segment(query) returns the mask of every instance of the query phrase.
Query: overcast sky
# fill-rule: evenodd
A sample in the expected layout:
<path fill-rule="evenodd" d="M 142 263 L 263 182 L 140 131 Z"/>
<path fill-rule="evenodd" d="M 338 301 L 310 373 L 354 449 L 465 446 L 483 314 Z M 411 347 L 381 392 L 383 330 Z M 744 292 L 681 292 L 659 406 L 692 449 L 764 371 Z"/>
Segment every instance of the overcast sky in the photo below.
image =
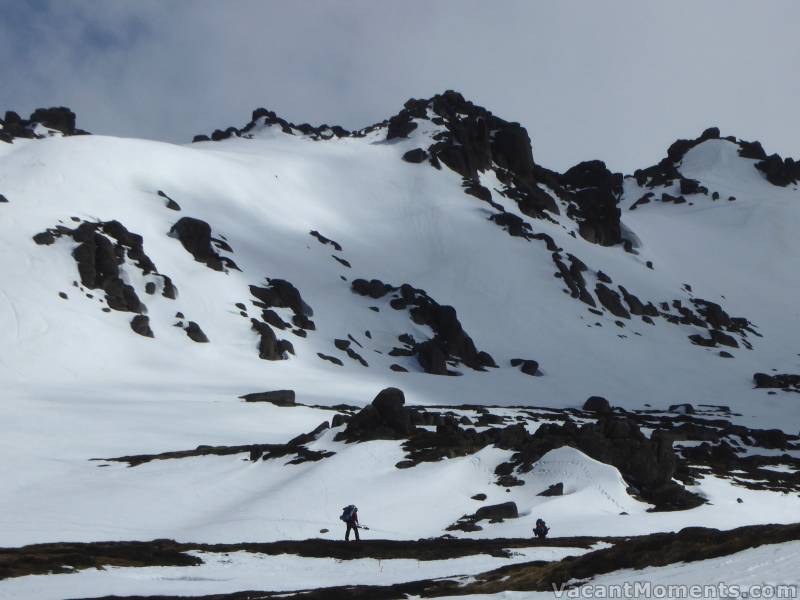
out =
<path fill-rule="evenodd" d="M 95 133 L 189 142 L 194 134 L 246 123 L 253 108 L 264 105 L 291 121 L 362 127 L 395 114 L 408 97 L 425 97 L 452 88 L 503 118 L 521 122 L 530 132 L 536 162 L 560 170 L 586 159 L 601 158 L 614 169 L 628 172 L 659 160 L 675 137 L 697 136 L 706 125 L 719 125 L 724 133 L 762 141 L 767 150 L 800 158 L 800 35 L 800 1 L 677 0 L 473 2 L 468 0 L 383 2 L 374 0 L 307 1 L 191 0 L 0 0 L 0 111 L 15 110 L 26 116 L 38 106 L 67 105 L 78 114 L 78 125 Z"/>

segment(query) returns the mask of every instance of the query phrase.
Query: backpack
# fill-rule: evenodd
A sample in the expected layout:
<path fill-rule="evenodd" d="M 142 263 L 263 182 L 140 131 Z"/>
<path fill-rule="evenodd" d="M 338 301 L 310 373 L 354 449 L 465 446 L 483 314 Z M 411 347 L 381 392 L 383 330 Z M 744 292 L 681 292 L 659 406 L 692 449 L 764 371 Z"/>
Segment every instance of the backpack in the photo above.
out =
<path fill-rule="evenodd" d="M 339 519 L 345 522 L 349 522 L 352 520 L 353 514 L 357 511 L 357 507 L 354 505 L 349 505 L 345 507 L 344 506 L 342 514 Z"/>

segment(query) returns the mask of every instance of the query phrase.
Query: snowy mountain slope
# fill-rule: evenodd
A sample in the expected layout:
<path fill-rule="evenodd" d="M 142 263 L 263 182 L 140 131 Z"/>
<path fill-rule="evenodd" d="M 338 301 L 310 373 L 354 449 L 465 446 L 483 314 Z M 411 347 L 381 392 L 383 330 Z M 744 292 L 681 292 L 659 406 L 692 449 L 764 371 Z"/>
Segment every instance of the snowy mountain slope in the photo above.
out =
<path fill-rule="evenodd" d="M 378 536 L 398 539 L 438 535 L 482 505 L 470 496 L 484 492 L 487 504 L 515 501 L 521 516 L 450 535 L 488 537 L 528 535 L 538 515 L 557 525 L 558 535 L 632 535 L 702 524 L 721 527 L 797 520 L 800 409 L 794 384 L 753 388 L 753 374 L 799 373 L 798 324 L 798 194 L 792 161 L 777 162 L 749 143 L 708 131 L 696 140 L 675 142 L 664 161 L 624 179 L 595 161 L 558 174 L 535 164 L 526 131 L 448 92 L 427 101 L 410 101 L 397 117 L 359 132 L 291 125 L 262 109 L 248 125 L 183 147 L 151 141 L 83 135 L 57 112 L 24 122 L 5 119 L 0 155 L 0 302 L 2 403 L 0 522 L 6 546 L 58 540 L 149 539 L 232 541 L 314 537 L 334 523 L 340 507 L 356 500 Z M 532 436 L 543 423 L 593 424 L 598 416 L 574 410 L 595 394 L 626 410 L 657 448 L 653 431 L 679 424 L 677 468 L 660 468 L 657 483 L 676 482 L 708 503 L 680 512 L 646 512 L 655 483 L 629 487 L 647 470 L 609 457 L 591 443 L 543 451 L 527 463 L 517 459 L 531 439 L 502 440 L 491 429 L 521 423 Z M 418 438 L 410 431 L 343 442 L 346 421 L 389 385 L 402 389 L 409 404 L 432 407 L 415 430 L 447 435 L 446 408 L 484 437 L 475 446 L 399 469 Z M 333 456 L 286 466 L 289 459 L 249 461 L 243 446 L 284 443 L 335 417 L 343 420 L 301 447 Z M 234 449 L 220 455 L 151 461 L 132 468 L 104 459 L 190 450 L 202 445 Z M 299 406 L 243 402 L 239 395 L 270 390 L 294 390 Z M 457 406 L 549 406 L 550 415 L 496 408 L 486 417 Z M 695 406 L 695 417 L 660 412 L 683 402 Z M 537 493 L 558 482 L 566 486 L 563 497 L 538 497 Z M 625 443 L 638 444 L 638 428 Z"/>
<path fill-rule="evenodd" d="M 798 317 L 791 300 L 796 282 L 789 271 L 795 251 L 790 240 L 769 234 L 772 224 L 793 228 L 793 191 L 774 187 L 754 173 L 730 206 L 653 206 L 625 212 L 621 221 L 643 241 L 637 256 L 568 236 L 557 222 L 535 221 L 536 231 L 550 236 L 565 250 L 653 303 L 701 297 L 724 304 L 733 316 L 745 315 L 765 338 L 748 337 L 754 351 L 736 351 L 734 361 L 721 360 L 685 341 L 697 326 L 649 326 L 634 318 L 624 330 L 615 326 L 613 314 L 599 319 L 579 302 L 566 302 L 544 243 L 507 237 L 488 220 L 485 205 L 461 192 L 457 174 L 399 160 L 416 139 L 384 142 L 380 128 L 364 137 L 319 142 L 269 130 L 254 140 L 235 139 L 183 148 L 149 142 L 85 137 L 19 142 L 4 157 L 2 188 L 10 202 L 4 208 L 4 270 L 16 284 L 5 291 L 4 325 L 13 332 L 14 358 L 4 359 L 4 378 L 24 385 L 48 363 L 47 379 L 63 386 L 80 379 L 83 390 L 98 377 L 83 377 L 87 365 L 73 343 L 89 354 L 102 353 L 110 364 L 125 364 L 127 382 L 141 381 L 152 364 L 171 364 L 180 381 L 191 375 L 205 390 L 211 382 L 238 380 L 235 391 L 250 391 L 287 377 L 299 392 L 313 395 L 317 378 L 335 379 L 336 400 L 352 400 L 351 376 L 401 385 L 414 402 L 441 402 L 444 395 L 471 402 L 579 405 L 591 393 L 605 395 L 621 406 L 655 406 L 719 396 L 760 423 L 781 423 L 796 402 L 767 399 L 749 389 L 748 380 L 756 371 L 791 370 L 797 363 L 790 332 Z M 146 303 L 156 342 L 131 337 L 124 314 L 100 314 L 99 303 L 69 289 L 77 274 L 62 237 L 53 247 L 35 247 L 32 236 L 73 216 L 88 220 L 116 220 L 144 238 L 144 251 L 177 285 L 179 299 L 146 298 L 135 269 L 123 269 Z M 461 381 L 391 373 L 391 363 L 419 372 L 416 360 L 386 357 L 398 334 L 431 335 L 384 305 L 381 313 L 370 314 L 369 306 L 382 304 L 355 297 L 341 277 L 377 278 L 397 286 L 407 281 L 441 304 L 453 304 L 467 332 L 501 367 L 484 375 L 465 370 Z M 265 276 L 288 279 L 315 311 L 317 330 L 304 339 L 288 335 L 298 355 L 280 366 L 261 364 L 253 354 L 253 333 L 233 304 L 253 300 L 246 286 L 262 284 Z M 195 262 L 167 233 L 182 215 L 204 220 L 230 243 L 239 272 L 218 273 Z M 356 335 L 370 370 L 347 359 L 345 367 L 331 369 L 316 353 L 340 356 L 332 341 Z M 172 326 L 177 311 L 199 324 L 212 343 L 197 348 Z M 533 380 L 505 373 L 510 357 L 534 358 L 548 376 Z M 45 327 L 62 342 L 42 349 L 35 342 Z M 163 190 L 181 205 L 181 212 L 166 211 L 156 190 Z M 343 245 L 341 253 L 307 235 L 313 229 Z M 304 391 L 292 370 L 301 368 L 311 383 Z M 622 205 L 639 192 L 628 183 Z M 514 215 L 513 203 L 499 196 L 496 201 Z M 768 293 L 778 276 L 784 294 Z M 339 254 L 353 266 L 349 270 L 329 255 Z M 73 292 L 67 303 L 57 297 L 57 291 Z M 35 279 L 21 276 L 33 267 L 40 275 Z M 45 315 L 62 315 L 70 315 L 53 324 Z M 738 276 L 743 265 L 752 265 L 745 277 Z M 712 253 L 698 247 L 710 239 Z M 656 271 L 644 267 L 652 259 Z"/>

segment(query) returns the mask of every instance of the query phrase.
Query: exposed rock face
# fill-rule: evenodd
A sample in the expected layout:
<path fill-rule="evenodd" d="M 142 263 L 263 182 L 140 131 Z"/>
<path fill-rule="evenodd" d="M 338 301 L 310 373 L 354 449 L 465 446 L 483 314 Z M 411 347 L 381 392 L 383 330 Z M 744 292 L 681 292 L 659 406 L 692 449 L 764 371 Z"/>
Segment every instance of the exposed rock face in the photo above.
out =
<path fill-rule="evenodd" d="M 410 317 L 416 324 L 430 326 L 434 333 L 433 339 L 417 343 L 410 335 L 401 336 L 408 350 L 397 352 L 393 355 L 403 354 L 416 356 L 419 363 L 427 373 L 442 375 L 454 374 L 447 366 L 460 362 L 472 369 L 483 370 L 487 367 L 496 367 L 494 360 L 488 353 L 477 350 L 473 341 L 464 330 L 457 316 L 456 310 L 452 306 L 440 305 L 423 290 L 414 288 L 408 284 L 397 287 L 376 280 L 355 279 L 351 285 L 352 292 L 378 300 L 391 293 L 392 297 L 389 305 L 396 310 L 408 309 Z"/>
<path fill-rule="evenodd" d="M 487 520 L 493 523 L 501 522 L 506 519 L 519 517 L 518 509 L 514 502 L 506 502 L 500 504 L 483 506 L 477 510 L 474 514 L 462 516 L 458 521 L 447 528 L 448 531 L 460 530 L 469 532 L 482 530 L 481 526 L 476 524 L 481 521 Z"/>
<path fill-rule="evenodd" d="M 217 271 L 223 271 L 225 267 L 239 270 L 234 261 L 217 253 L 212 246 L 212 241 L 218 247 L 226 249 L 230 252 L 230 247 L 222 240 L 212 238 L 210 225 L 204 221 L 190 217 L 183 217 L 172 226 L 169 233 L 171 237 L 177 237 L 183 246 L 197 261 L 205 264 L 210 268 Z"/>
<path fill-rule="evenodd" d="M 563 495 L 563 483 L 559 482 L 550 486 L 545 490 L 537 494 L 538 496 L 547 497 L 559 496 Z"/>
<path fill-rule="evenodd" d="M 403 160 L 407 162 L 416 164 L 424 162 L 428 157 L 427 153 L 424 149 L 420 148 L 416 148 L 407 152 L 402 156 Z"/>
<path fill-rule="evenodd" d="M 612 290 L 602 283 L 597 283 L 595 290 L 598 299 L 605 308 L 614 315 L 618 317 L 629 319 L 630 315 L 629 311 L 623 306 L 618 293 Z"/>
<path fill-rule="evenodd" d="M 131 329 L 138 334 L 147 337 L 153 338 L 154 336 L 153 332 L 149 324 L 149 318 L 144 315 L 136 315 L 130 322 Z"/>
<path fill-rule="evenodd" d="M 165 205 L 168 209 L 177 211 L 181 210 L 179 205 L 163 191 L 160 190 L 156 193 L 167 201 Z"/>
<path fill-rule="evenodd" d="M 548 451 L 564 445 L 573 446 L 596 460 L 616 466 L 627 480 L 644 499 L 663 509 L 687 508 L 703 502 L 672 481 L 676 466 L 676 458 L 671 439 L 656 431 L 650 439 L 645 438 L 635 423 L 626 418 L 602 420 L 594 424 L 587 424 L 580 427 L 571 422 L 560 425 L 543 424 L 533 435 L 530 440 L 512 459 L 521 473 L 532 469 L 536 461 Z"/>
<path fill-rule="evenodd" d="M 775 374 L 771 375 L 763 373 L 757 373 L 752 376 L 756 388 L 776 388 L 789 390 L 794 389 L 800 391 L 800 375 L 792 374 Z"/>
<path fill-rule="evenodd" d="M 272 327 L 282 330 L 292 327 L 286 322 L 271 308 L 290 308 L 294 314 L 291 321 L 298 328 L 292 331 L 298 335 L 306 336 L 306 331 L 316 329 L 314 322 L 308 317 L 313 314 L 313 310 L 308 304 L 304 302 L 300 293 L 294 285 L 285 280 L 267 278 L 267 287 L 251 285 L 249 289 L 255 300 L 253 304 L 262 309 L 261 319 L 251 318 L 251 328 L 259 334 L 259 356 L 266 360 L 279 360 L 287 358 L 289 354 L 294 354 L 293 345 L 287 340 L 278 340 Z M 328 357 L 332 363 L 341 365 L 341 361 L 334 357 Z"/>
<path fill-rule="evenodd" d="M 609 414 L 612 412 L 610 404 L 607 399 L 599 396 L 592 396 L 586 400 L 583 406 L 583 410 L 584 410 L 601 414 Z"/>
<path fill-rule="evenodd" d="M 377 395 L 374 400 L 351 418 L 345 430 L 336 435 L 336 439 L 349 442 L 382 439 L 404 439 L 412 432 L 411 411 L 405 407 L 405 400 L 403 392 L 396 388 L 386 388 Z"/>
<path fill-rule="evenodd" d="M 0 142 L 13 143 L 13 138 L 40 138 L 45 136 L 36 133 L 35 128 L 37 123 L 52 130 L 58 131 L 65 136 L 80 135 L 87 134 L 87 132 L 76 128 L 76 116 L 71 110 L 65 107 L 53 107 L 49 108 L 37 108 L 27 120 L 22 118 L 14 111 L 6 111 L 4 118 L 0 119 Z"/>
<path fill-rule="evenodd" d="M 785 187 L 800 181 L 800 163 L 788 157 L 783 159 L 777 154 L 773 154 L 756 164 L 756 168 L 763 172 L 768 181 L 777 186 Z"/>
<path fill-rule="evenodd" d="M 61 225 L 35 235 L 34 242 L 40 245 L 52 245 L 58 238 L 67 237 L 79 244 L 71 253 L 77 264 L 81 284 L 91 290 L 103 289 L 108 307 L 114 310 L 142 313 L 146 310 L 133 287 L 125 282 L 121 276 L 126 257 L 146 276 L 152 280 L 147 283 L 155 284 L 155 280 L 160 282 L 163 296 L 171 299 L 175 298 L 177 292 L 169 277 L 158 273 L 154 264 L 144 251 L 142 236 L 128 231 L 119 221 L 83 222 L 73 230 Z"/>
<path fill-rule="evenodd" d="M 294 350 L 292 344 L 286 340 L 278 340 L 270 326 L 266 323 L 251 317 L 251 327 L 259 336 L 259 345 L 258 343 L 259 356 L 261 359 L 273 361 L 278 360 L 283 360 L 288 358 L 288 354 L 294 354 Z"/>
<path fill-rule="evenodd" d="M 343 366 L 343 362 L 339 358 L 321 353 L 318 352 L 317 355 L 320 359 L 330 362 L 337 366 Z"/>
<path fill-rule="evenodd" d="M 480 508 L 476 511 L 475 515 L 478 520 L 488 519 L 493 520 L 499 520 L 509 518 L 518 518 L 519 516 L 517 507 L 514 502 L 506 502 L 501 504 L 484 506 Z"/>
<path fill-rule="evenodd" d="M 317 231 L 313 230 L 308 233 L 317 239 L 320 243 L 333 246 L 335 250 L 340 252 L 342 251 L 342 247 L 339 243 L 324 236 Z"/>
<path fill-rule="evenodd" d="M 266 402 L 271 403 L 277 406 L 286 407 L 295 406 L 296 400 L 295 392 L 292 390 L 276 390 L 264 392 L 247 394 L 239 397 L 248 402 Z"/>
<path fill-rule="evenodd" d="M 209 339 L 197 323 L 193 321 L 189 321 L 185 329 L 188 337 L 193 341 L 199 343 L 208 343 Z"/>
<path fill-rule="evenodd" d="M 217 129 L 209 136 L 202 134 L 194 136 L 193 142 L 212 141 L 219 141 L 234 137 L 250 137 L 252 131 L 261 126 L 274 126 L 279 128 L 285 133 L 291 135 L 304 135 L 316 140 L 344 137 L 351 135 L 348 131 L 339 126 L 329 126 L 325 124 L 315 127 L 305 123 L 297 125 L 289 122 L 277 116 L 275 112 L 262 108 L 258 108 L 252 112 L 251 121 L 242 128 L 230 127 L 223 130 Z"/>
<path fill-rule="evenodd" d="M 290 308 L 294 314 L 295 325 L 302 329 L 315 330 L 315 325 L 308 317 L 313 316 L 313 310 L 303 299 L 298 289 L 288 281 L 280 279 L 267 278 L 268 287 L 261 287 L 253 285 L 249 287 L 251 294 L 259 301 L 255 304 L 262 308 Z"/>
<path fill-rule="evenodd" d="M 534 360 L 524 359 L 514 358 L 516 359 L 511 359 L 510 363 L 512 366 L 519 367 L 521 372 L 529 375 L 533 376 L 537 375 L 539 367 L 539 363 Z"/>
<path fill-rule="evenodd" d="M 514 200 L 524 214 L 543 218 L 545 211 L 558 214 L 557 203 L 538 184 L 540 178 L 537 174 L 527 131 L 517 123 L 511 123 L 497 117 L 485 109 L 465 100 L 460 93 L 447 91 L 426 100 L 409 100 L 402 111 L 388 121 L 387 138 L 406 137 L 417 128 L 416 120 L 430 120 L 443 128 L 434 137 L 434 142 L 426 149 L 416 149 L 406 154 L 403 159 L 412 162 L 422 162 L 427 157 L 432 166 L 437 167 L 442 163 L 469 181 L 477 183 L 479 173 L 493 168 L 505 187 L 500 193 Z M 476 196 L 475 188 L 467 184 L 466 190 Z"/>
<path fill-rule="evenodd" d="M 669 147 L 666 158 L 662 159 L 657 165 L 635 171 L 634 176 L 640 186 L 654 187 L 668 185 L 679 181 L 681 196 L 693 194 L 708 194 L 708 189 L 695 180 L 687 179 L 679 173 L 677 167 L 687 152 L 699 144 L 708 140 L 720 139 L 719 128 L 713 127 L 705 130 L 699 137 L 692 140 L 679 139 Z M 759 141 L 750 142 L 730 136 L 722 138 L 739 146 L 738 152 L 741 157 L 758 160 L 755 167 L 761 171 L 769 182 L 775 185 L 784 187 L 800 181 L 800 163 L 790 158 L 783 158 L 777 154 L 767 155 Z M 632 208 L 649 200 L 640 199 Z M 669 196 L 668 201 L 675 201 L 674 196 Z M 719 193 L 715 192 L 715 199 L 719 199 Z"/>
<path fill-rule="evenodd" d="M 579 223 L 579 234 L 589 242 L 607 246 L 615 245 L 622 242 L 620 223 L 621 210 L 617 206 L 621 196 L 623 177 L 621 173 L 611 173 L 602 161 L 588 161 L 576 165 L 559 177 L 560 184 L 571 191 L 571 203 L 567 214 Z"/>

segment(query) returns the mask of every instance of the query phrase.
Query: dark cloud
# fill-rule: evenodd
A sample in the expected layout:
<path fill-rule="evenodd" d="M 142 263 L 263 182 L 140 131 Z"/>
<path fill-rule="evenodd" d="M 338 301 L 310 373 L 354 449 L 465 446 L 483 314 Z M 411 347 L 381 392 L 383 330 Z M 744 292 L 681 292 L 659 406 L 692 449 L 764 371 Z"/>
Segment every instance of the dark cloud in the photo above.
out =
<path fill-rule="evenodd" d="M 80 125 L 94 132 L 186 142 L 193 134 L 248 121 L 251 109 L 263 105 L 294 121 L 338 123 L 350 128 L 361 127 L 394 114 L 408 97 L 424 97 L 452 87 L 506 119 L 521 121 L 530 131 L 537 160 L 561 170 L 582 159 L 602 158 L 615 168 L 629 171 L 657 160 L 676 136 L 694 136 L 707 125 L 718 124 L 725 133 L 762 140 L 768 149 L 800 157 L 800 121 L 794 118 L 800 85 L 795 74 L 800 55 L 795 28 L 800 12 L 800 4 L 793 0 L 758 3 L 729 0 L 662 2 L 644 1 L 477 2 L 464 0 L 388 3 L 370 0 L 295 2 L 188 0 L 153 1 L 62 0 L 38 1 L 0 0 L 3 19 L 0 23 L 0 108 L 29 112 L 37 106 L 65 104 L 77 111 Z"/>

